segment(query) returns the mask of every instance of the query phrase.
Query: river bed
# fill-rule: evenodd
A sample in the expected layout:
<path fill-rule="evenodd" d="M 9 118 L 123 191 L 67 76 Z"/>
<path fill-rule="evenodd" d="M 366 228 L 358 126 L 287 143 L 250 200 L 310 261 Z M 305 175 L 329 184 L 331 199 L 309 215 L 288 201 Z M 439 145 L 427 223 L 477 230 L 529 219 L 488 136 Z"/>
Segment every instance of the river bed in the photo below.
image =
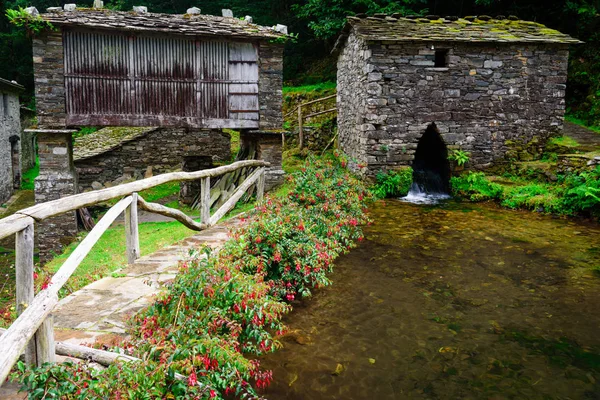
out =
<path fill-rule="evenodd" d="M 290 332 L 282 338 L 283 349 L 261 358 L 263 367 L 274 370 L 274 382 L 262 395 L 270 399 L 600 399 L 600 273 L 593 270 L 600 267 L 600 229 L 598 225 L 530 213 L 505 210 L 488 204 L 464 204 L 449 201 L 437 206 L 417 205 L 393 200 L 374 204 L 370 209 L 374 224 L 365 228 L 365 239 L 358 247 L 337 260 L 331 286 L 317 291 L 310 300 L 299 302 L 285 319 Z"/>

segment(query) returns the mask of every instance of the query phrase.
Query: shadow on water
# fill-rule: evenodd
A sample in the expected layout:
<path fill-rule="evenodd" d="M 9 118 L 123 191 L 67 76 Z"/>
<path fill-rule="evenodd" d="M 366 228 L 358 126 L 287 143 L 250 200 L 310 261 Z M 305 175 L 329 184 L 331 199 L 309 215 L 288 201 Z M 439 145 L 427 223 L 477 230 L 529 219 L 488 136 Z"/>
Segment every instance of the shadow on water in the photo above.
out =
<path fill-rule="evenodd" d="M 262 358 L 263 366 L 274 371 L 274 381 L 263 395 L 271 399 L 596 399 L 600 397 L 600 277 L 590 267 L 600 265 L 600 228 L 538 215 L 498 209 L 491 205 L 475 205 L 446 202 L 439 206 L 427 206 L 390 201 L 375 204 L 371 211 L 375 224 L 365 228 L 366 239 L 360 246 L 338 260 L 331 287 L 317 291 L 312 299 L 297 304 L 287 320 L 290 330 L 282 339 L 283 349 Z"/>

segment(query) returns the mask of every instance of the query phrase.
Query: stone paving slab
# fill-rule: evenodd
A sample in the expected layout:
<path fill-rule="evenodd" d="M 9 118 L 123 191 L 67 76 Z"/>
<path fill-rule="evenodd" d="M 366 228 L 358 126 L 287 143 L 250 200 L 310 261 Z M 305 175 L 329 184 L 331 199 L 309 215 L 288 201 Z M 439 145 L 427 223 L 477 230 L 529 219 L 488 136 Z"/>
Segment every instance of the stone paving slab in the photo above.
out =
<path fill-rule="evenodd" d="M 227 240 L 230 229 L 241 224 L 240 219 L 234 218 L 183 240 L 177 244 L 166 247 L 152 254 L 140 258 L 133 264 L 119 271 L 124 277 L 106 277 L 91 284 L 61 300 L 53 313 L 57 340 L 76 344 L 93 343 L 108 335 L 125 335 L 127 320 L 138 311 L 152 302 L 153 296 L 157 294 L 165 282 L 170 281 L 176 276 L 179 262 L 189 257 L 190 251 L 203 244 L 217 249 Z"/>

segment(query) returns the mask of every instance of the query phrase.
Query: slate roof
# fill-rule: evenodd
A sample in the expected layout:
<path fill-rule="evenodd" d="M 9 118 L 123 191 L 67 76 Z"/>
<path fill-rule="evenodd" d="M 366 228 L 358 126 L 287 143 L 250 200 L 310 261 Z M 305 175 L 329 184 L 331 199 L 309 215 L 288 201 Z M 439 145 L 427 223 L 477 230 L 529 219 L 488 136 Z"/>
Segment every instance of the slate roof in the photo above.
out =
<path fill-rule="evenodd" d="M 73 149 L 73 157 L 75 161 L 85 159 L 99 155 L 112 150 L 126 143 L 137 139 L 157 129 L 154 127 L 107 127 L 90 134 L 76 138 L 75 137 Z"/>
<path fill-rule="evenodd" d="M 13 81 L 5 80 L 7 79 L 0 78 L 0 91 L 2 91 L 14 93 L 19 93 L 23 91 L 24 91 L 24 87 L 21 85 Z"/>
<path fill-rule="evenodd" d="M 570 36 L 549 28 L 536 22 L 520 20 L 512 16 L 508 18 L 501 16 L 494 18 L 488 16 L 470 17 L 461 18 L 432 16 L 422 17 L 413 16 L 405 17 L 395 14 L 391 16 L 377 14 L 373 17 L 367 17 L 363 15 L 347 18 L 347 23 L 337 43 L 336 49 L 342 45 L 352 29 L 360 37 L 368 41 L 413 41 L 466 42 L 533 43 L 555 43 L 574 44 L 582 42 Z"/>
<path fill-rule="evenodd" d="M 275 31 L 273 28 L 248 23 L 237 18 L 198 14 L 183 14 L 141 13 L 118 11 L 103 9 L 78 9 L 74 11 L 58 11 L 39 14 L 42 18 L 56 26 L 74 26 L 90 28 L 113 29 L 141 32 L 162 32 L 198 36 L 214 36 L 234 38 L 261 38 L 272 39 L 288 36 Z"/>

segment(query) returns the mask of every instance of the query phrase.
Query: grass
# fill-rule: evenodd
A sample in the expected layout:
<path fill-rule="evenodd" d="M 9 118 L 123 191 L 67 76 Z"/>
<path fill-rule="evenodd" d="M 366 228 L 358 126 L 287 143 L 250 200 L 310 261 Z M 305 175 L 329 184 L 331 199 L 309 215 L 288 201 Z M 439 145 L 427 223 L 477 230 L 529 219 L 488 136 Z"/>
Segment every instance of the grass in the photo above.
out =
<path fill-rule="evenodd" d="M 22 174 L 22 181 L 21 188 L 25 190 L 34 190 L 34 182 L 35 178 L 39 175 L 39 157 L 36 157 L 36 162 L 34 166 Z"/>
<path fill-rule="evenodd" d="M 589 126 L 581 119 L 575 117 L 571 115 L 565 115 L 565 120 L 572 123 L 585 127 L 597 133 L 600 133 L 600 126 Z"/>
<path fill-rule="evenodd" d="M 67 293 L 75 291 L 94 281 L 102 278 L 127 265 L 125 250 L 125 234 L 123 225 L 118 225 L 108 229 L 93 248 L 77 269 L 66 285 Z M 195 232 L 174 221 L 172 222 L 148 222 L 139 224 L 139 233 L 141 256 L 146 255 L 193 235 Z M 44 267 L 51 274 L 55 273 L 79 244 L 80 240 L 69 245 L 62 254 L 56 257 Z M 83 239 L 86 235 L 82 235 L 79 239 Z"/>
<path fill-rule="evenodd" d="M 565 147 L 575 147 L 579 146 L 579 143 L 572 138 L 568 136 L 561 136 L 559 137 L 554 137 L 549 140 L 549 144 L 552 144 Z"/>
<path fill-rule="evenodd" d="M 313 92 L 319 92 L 335 90 L 336 88 L 336 82 L 330 81 L 311 85 L 299 86 L 291 86 L 283 87 L 283 95 L 295 94 Z"/>

